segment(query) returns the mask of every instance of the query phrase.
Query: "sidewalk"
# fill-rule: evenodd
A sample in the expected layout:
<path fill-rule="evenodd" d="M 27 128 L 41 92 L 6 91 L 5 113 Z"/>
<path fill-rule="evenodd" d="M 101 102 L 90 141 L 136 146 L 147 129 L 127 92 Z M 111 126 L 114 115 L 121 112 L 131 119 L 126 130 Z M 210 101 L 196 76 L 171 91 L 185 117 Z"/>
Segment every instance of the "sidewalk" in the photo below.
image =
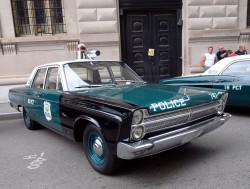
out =
<path fill-rule="evenodd" d="M 21 119 L 22 117 L 22 112 L 18 112 L 15 108 L 13 108 L 7 103 L 0 103 L 0 120 L 4 120 L 17 119 Z"/>

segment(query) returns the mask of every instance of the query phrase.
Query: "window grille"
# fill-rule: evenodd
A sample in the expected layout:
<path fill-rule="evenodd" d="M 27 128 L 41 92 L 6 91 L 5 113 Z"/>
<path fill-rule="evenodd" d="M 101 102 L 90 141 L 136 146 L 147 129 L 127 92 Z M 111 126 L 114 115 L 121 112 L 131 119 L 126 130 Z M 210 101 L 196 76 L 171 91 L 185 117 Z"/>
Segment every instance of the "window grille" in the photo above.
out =
<path fill-rule="evenodd" d="M 35 35 L 43 35 L 50 34 L 66 33 L 66 29 L 64 11 L 63 0 L 11 0 L 12 4 L 13 17 L 14 21 L 16 36 Z"/>

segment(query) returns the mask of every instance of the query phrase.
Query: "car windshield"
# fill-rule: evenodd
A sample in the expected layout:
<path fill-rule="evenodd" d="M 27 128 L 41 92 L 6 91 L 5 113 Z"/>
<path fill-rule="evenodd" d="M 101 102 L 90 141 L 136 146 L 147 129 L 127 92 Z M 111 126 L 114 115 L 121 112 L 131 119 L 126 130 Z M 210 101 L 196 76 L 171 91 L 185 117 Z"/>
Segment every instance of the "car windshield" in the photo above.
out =
<path fill-rule="evenodd" d="M 230 75 L 245 76 L 249 76 L 250 74 L 250 60 L 243 60 L 235 62 L 230 65 L 223 71 L 222 75 Z"/>
<path fill-rule="evenodd" d="M 227 67 L 227 65 L 231 62 L 226 61 L 229 59 L 226 58 L 224 59 L 223 59 L 218 62 L 213 66 L 203 73 L 202 75 L 219 75 L 222 70 L 226 67 Z"/>
<path fill-rule="evenodd" d="M 228 57 L 223 59 L 219 61 L 213 66 L 203 73 L 201 75 L 240 75 L 247 75 L 249 74 L 248 69 L 249 71 L 249 62 L 250 56 L 248 55 L 242 55 L 244 56 L 240 56 Z"/>
<path fill-rule="evenodd" d="M 129 68 L 129 66 L 124 63 L 120 62 L 112 61 L 94 61 L 90 62 L 78 62 L 68 63 L 64 65 L 64 72 L 69 92 L 72 91 L 84 88 L 88 88 L 99 87 L 105 85 L 113 85 L 137 83 L 145 83 L 133 70 Z"/>

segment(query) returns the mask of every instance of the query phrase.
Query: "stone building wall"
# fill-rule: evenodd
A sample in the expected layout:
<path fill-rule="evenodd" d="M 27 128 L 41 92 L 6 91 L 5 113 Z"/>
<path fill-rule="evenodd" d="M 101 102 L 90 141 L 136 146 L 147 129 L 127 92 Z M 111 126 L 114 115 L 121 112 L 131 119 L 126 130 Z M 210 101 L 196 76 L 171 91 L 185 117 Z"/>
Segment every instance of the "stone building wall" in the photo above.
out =
<path fill-rule="evenodd" d="M 80 37 L 80 41 L 89 47 L 98 48 L 101 52 L 101 59 L 117 60 L 121 59 L 120 58 L 120 37 L 119 33 L 118 4 L 118 0 L 108 0 L 104 1 L 96 0 L 88 1 L 90 0 L 76 0 L 77 8 L 77 13 L 78 29 Z"/>
<path fill-rule="evenodd" d="M 28 77 L 31 72 L 35 66 L 51 62 L 65 60 L 70 60 L 75 59 L 76 55 L 75 51 L 77 45 L 79 41 L 79 36 L 77 31 L 76 33 L 78 27 L 76 23 L 76 8 L 75 4 L 70 1 L 64 1 L 65 11 L 65 17 L 67 28 L 67 34 L 49 35 L 42 35 L 32 36 L 16 37 L 15 33 L 11 7 L 10 0 L 2 0 L 0 3 L 0 21 L 1 25 L 0 50 L 0 86 L 7 85 L 22 84 L 26 83 Z"/>
<path fill-rule="evenodd" d="M 183 8 L 185 13 L 184 20 L 185 24 L 184 31 L 186 40 L 184 46 L 185 61 L 184 62 L 184 70 L 183 74 L 198 73 L 203 72 L 200 62 L 202 55 L 207 52 L 208 46 L 214 46 L 214 52 L 218 52 L 218 46 L 223 45 L 225 49 L 230 49 L 236 51 L 240 43 L 245 44 L 247 48 L 250 52 L 249 39 L 249 31 L 246 25 L 247 0 L 188 0 L 183 2 Z"/>
<path fill-rule="evenodd" d="M 101 59 L 117 60 L 121 60 L 121 53 L 119 15 L 119 0 L 108 0 L 104 1 L 100 0 L 64 0 L 66 27 L 67 33 L 58 35 L 48 36 L 15 37 L 14 25 L 12 15 L 10 0 L 0 0 L 0 65 L 2 69 L 0 69 L 0 85 L 4 85 L 20 83 L 24 83 L 34 66 L 50 62 L 75 59 L 75 52 L 77 43 L 84 43 L 90 48 L 97 48 L 101 50 Z M 250 28 L 246 27 L 247 9 L 247 4 L 248 0 L 183 0 L 183 25 L 182 34 L 183 75 L 194 73 L 199 73 L 203 71 L 200 62 L 202 55 L 207 51 L 207 47 L 212 45 L 216 52 L 219 45 L 224 45 L 225 49 L 237 50 L 240 42 L 246 44 L 247 50 L 250 51 L 249 40 Z"/>
<path fill-rule="evenodd" d="M 120 44 L 118 10 L 118 0 L 108 0 L 104 1 L 96 0 L 88 1 L 90 0 L 64 0 L 64 5 L 67 34 L 45 35 L 19 37 L 15 37 L 14 25 L 12 15 L 10 0 L 2 0 L 0 3 L 0 35 L 0 64 L 2 69 L 0 69 L 0 85 L 4 85 L 25 83 L 29 74 L 35 66 L 46 63 L 64 60 L 71 60 L 76 58 L 76 47 L 78 43 L 84 43 L 89 48 L 97 48 L 101 50 L 101 59 L 120 60 Z"/>

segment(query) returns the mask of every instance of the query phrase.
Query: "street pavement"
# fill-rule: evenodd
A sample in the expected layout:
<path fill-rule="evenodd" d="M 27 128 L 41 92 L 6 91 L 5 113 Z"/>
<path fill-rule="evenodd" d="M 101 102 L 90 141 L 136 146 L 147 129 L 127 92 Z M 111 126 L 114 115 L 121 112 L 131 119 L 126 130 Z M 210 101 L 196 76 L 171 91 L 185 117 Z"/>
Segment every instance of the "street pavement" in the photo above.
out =
<path fill-rule="evenodd" d="M 250 152 L 249 148 L 250 134 L 250 111 L 244 111 L 236 110 L 228 112 L 232 114 L 232 118 L 220 128 L 208 134 L 185 145 L 156 155 L 123 162 L 122 166 L 115 174 L 108 176 L 102 175 L 93 170 L 86 159 L 81 142 L 74 142 L 46 128 L 33 131 L 27 129 L 21 119 L 6 120 L 0 121 L 0 189 L 67 189 L 71 188 L 104 189 L 152 189 L 249 189 L 250 183 Z"/>

